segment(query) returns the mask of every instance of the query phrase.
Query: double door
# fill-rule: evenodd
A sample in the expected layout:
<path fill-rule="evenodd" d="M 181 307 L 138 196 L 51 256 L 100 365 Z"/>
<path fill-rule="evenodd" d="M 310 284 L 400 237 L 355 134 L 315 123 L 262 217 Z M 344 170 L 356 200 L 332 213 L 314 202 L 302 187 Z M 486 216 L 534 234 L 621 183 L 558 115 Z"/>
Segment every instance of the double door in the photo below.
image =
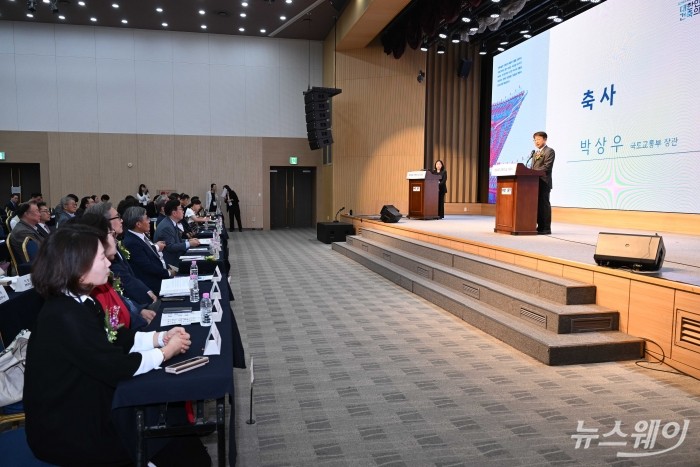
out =
<path fill-rule="evenodd" d="M 315 200 L 314 194 L 315 180 L 315 168 L 295 167 L 270 167 L 270 229 L 309 227 L 313 227 L 313 216 Z"/>

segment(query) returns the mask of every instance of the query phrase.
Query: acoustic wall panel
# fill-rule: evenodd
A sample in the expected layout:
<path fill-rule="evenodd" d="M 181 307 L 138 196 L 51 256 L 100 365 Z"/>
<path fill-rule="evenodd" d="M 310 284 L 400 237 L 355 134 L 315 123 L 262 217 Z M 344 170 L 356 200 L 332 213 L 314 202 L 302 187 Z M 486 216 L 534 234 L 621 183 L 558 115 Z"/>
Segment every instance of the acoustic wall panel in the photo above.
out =
<path fill-rule="evenodd" d="M 173 62 L 173 72 L 174 128 L 175 134 L 204 135 L 210 135 L 210 121 L 211 115 L 210 100 L 209 64 Z"/>
<path fill-rule="evenodd" d="M 245 66 L 245 38 L 241 37 L 221 35 L 208 35 L 209 41 L 209 55 L 211 64 L 224 65 L 241 66 Z"/>
<path fill-rule="evenodd" d="M 97 59 L 96 63 L 97 71 L 97 84 L 99 133 L 116 133 L 135 134 L 137 130 L 136 123 L 137 119 L 134 60 Z"/>
<path fill-rule="evenodd" d="M 179 32 L 174 32 L 171 34 L 172 40 L 173 60 L 174 62 L 206 64 L 210 63 L 208 34 Z"/>
<path fill-rule="evenodd" d="M 17 88 L 15 78 L 16 74 L 15 65 L 14 54 L 0 53 L 0 83 L 4 83 L 0 88 L 0 117 L 0 128 L 7 130 L 17 130 L 17 112 L 18 108 L 17 103 Z"/>
<path fill-rule="evenodd" d="M 58 56 L 56 60 L 58 114 L 58 130 L 64 132 L 98 132 L 98 117 L 96 71 L 94 58 L 69 57 Z"/>
<path fill-rule="evenodd" d="M 57 25 L 55 28 L 55 56 L 95 58 L 96 54 L 96 47 L 94 34 L 95 28 L 87 28 L 83 26 L 65 25 Z"/>
<path fill-rule="evenodd" d="M 279 67 L 246 67 L 246 101 L 245 110 L 247 115 L 245 136 L 279 136 L 279 124 L 280 120 L 279 103 L 280 94 L 279 81 Z"/>
<path fill-rule="evenodd" d="M 172 62 L 173 58 L 172 33 L 163 33 L 163 31 L 147 30 L 134 30 L 135 60 L 164 61 Z"/>
<path fill-rule="evenodd" d="M 246 68 L 242 66 L 210 65 L 211 121 L 211 135 L 232 136 L 245 134 L 247 118 L 246 109 Z"/>
<path fill-rule="evenodd" d="M 14 23 L 7 21 L 0 21 L 0 54 L 9 53 L 14 53 L 14 29 L 13 27 Z"/>
<path fill-rule="evenodd" d="M 26 22 L 14 22 L 14 31 L 14 53 L 22 55 L 36 55 L 55 56 L 56 50 L 54 27 L 53 25 L 36 25 Z"/>
<path fill-rule="evenodd" d="M 135 53 L 134 46 L 134 30 L 128 29 L 104 28 L 95 28 L 95 41 L 96 57 L 99 59 L 109 59 L 134 60 Z"/>
<path fill-rule="evenodd" d="M 39 55 L 15 55 L 15 62 L 17 77 L 17 93 L 18 129 L 22 131 L 58 131 L 58 115 L 56 67 L 56 61 L 55 56 Z"/>
<path fill-rule="evenodd" d="M 135 65 L 137 117 L 137 134 L 174 134 L 173 110 L 173 62 L 157 62 L 136 60 Z"/>

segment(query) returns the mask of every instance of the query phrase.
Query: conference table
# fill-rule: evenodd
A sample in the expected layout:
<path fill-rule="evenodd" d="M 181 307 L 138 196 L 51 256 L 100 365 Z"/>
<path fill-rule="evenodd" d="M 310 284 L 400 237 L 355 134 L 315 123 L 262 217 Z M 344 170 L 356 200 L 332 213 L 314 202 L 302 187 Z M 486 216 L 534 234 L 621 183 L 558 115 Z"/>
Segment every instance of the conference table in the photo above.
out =
<path fill-rule="evenodd" d="M 221 286 L 222 319 L 216 325 L 221 337 L 221 350 L 219 355 L 209 355 L 209 363 L 191 371 L 176 375 L 160 370 L 153 371 L 122 382 L 116 388 L 112 406 L 115 422 L 128 443 L 135 442 L 136 465 L 145 467 L 148 462 L 148 439 L 191 434 L 200 435 L 217 431 L 218 465 L 224 467 L 226 456 L 225 414 L 225 397 L 229 397 L 231 408 L 229 416 L 229 466 L 235 466 L 236 452 L 233 367 L 245 368 L 244 351 L 236 323 L 230 307 L 227 287 Z M 164 417 L 166 404 L 184 401 L 198 401 L 195 423 L 169 427 Z M 204 347 L 210 328 L 194 324 L 184 326 L 191 337 L 192 345 L 187 353 L 167 361 L 168 365 L 203 354 Z M 165 330 L 170 328 L 160 326 L 161 315 L 169 308 L 191 306 L 187 299 L 181 302 L 164 302 L 157 316 L 146 330 Z M 201 401 L 216 400 L 216 421 L 208 421 L 203 417 Z M 200 294 L 210 291 L 212 282 L 200 282 Z M 198 309 L 198 304 L 193 304 L 192 309 Z M 220 281 L 226 282 L 225 274 Z"/>

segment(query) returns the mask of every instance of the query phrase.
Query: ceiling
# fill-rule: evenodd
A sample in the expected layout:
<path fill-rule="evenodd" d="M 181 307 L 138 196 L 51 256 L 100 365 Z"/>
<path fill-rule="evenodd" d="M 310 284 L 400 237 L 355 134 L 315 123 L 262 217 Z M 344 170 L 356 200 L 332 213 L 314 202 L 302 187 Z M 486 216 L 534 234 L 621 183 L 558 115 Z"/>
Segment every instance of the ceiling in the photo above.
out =
<path fill-rule="evenodd" d="M 0 0 L 0 20 L 155 30 L 165 30 L 189 32 L 312 40 L 323 40 L 331 30 L 348 0 L 232 0 L 28 0 Z M 32 18 L 27 16 L 29 3 L 36 3 Z M 54 5 L 58 10 L 57 14 L 51 11 Z"/>

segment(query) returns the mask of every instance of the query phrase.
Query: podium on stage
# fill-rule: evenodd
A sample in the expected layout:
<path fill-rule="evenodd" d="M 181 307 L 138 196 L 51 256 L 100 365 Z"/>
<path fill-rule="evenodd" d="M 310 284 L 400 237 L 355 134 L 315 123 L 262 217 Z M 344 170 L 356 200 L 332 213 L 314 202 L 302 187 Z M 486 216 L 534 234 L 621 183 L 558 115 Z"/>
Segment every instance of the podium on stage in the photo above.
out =
<path fill-rule="evenodd" d="M 536 235 L 537 214 L 539 183 L 539 179 L 543 171 L 529 169 L 521 163 L 497 164 L 491 168 L 491 175 L 497 177 L 496 201 L 496 217 L 494 231 L 498 233 L 507 233 L 513 235 Z"/>
<path fill-rule="evenodd" d="M 408 217 L 412 219 L 438 219 L 438 205 L 439 185 L 440 175 L 433 174 L 431 171 L 425 170 L 407 172 L 407 178 L 409 182 L 409 210 Z"/>

